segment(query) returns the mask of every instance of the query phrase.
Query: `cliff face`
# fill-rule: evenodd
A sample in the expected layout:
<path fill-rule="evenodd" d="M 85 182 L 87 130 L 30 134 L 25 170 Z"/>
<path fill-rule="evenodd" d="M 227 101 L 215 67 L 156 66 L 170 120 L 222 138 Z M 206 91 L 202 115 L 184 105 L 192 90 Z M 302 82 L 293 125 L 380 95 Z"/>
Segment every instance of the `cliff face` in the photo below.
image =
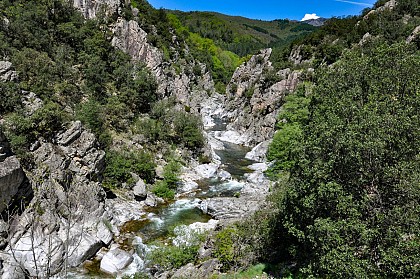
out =
<path fill-rule="evenodd" d="M 117 12 L 121 2 L 121 0 L 73 0 L 73 4 L 75 8 L 79 9 L 84 16 L 86 18 L 90 19 L 95 18 L 101 14 L 105 16 L 109 16 Z"/>
<path fill-rule="evenodd" d="M 29 198 L 31 195 L 31 189 L 27 187 L 26 178 L 25 174 L 21 166 L 17 157 L 12 154 L 5 136 L 0 129 L 0 213 L 4 211 L 8 206 L 14 197 L 25 196 Z"/>
<path fill-rule="evenodd" d="M 271 139 L 274 133 L 277 114 L 284 100 L 285 95 L 295 89 L 299 81 L 300 72 L 286 69 L 275 72 L 269 60 L 271 53 L 271 49 L 267 49 L 254 56 L 247 62 L 237 68 L 227 88 L 227 98 L 225 106 L 226 115 L 224 115 L 228 120 L 227 133 L 217 135 L 222 139 L 250 146 L 254 146 L 264 141 Z M 236 135 L 232 137 L 232 132 Z"/>
<path fill-rule="evenodd" d="M 72 267 L 78 266 L 87 259 L 93 256 L 103 246 L 109 244 L 112 239 L 113 234 L 103 223 L 108 217 L 103 200 L 103 191 L 98 182 L 104 167 L 104 160 L 105 152 L 99 149 L 94 135 L 83 128 L 80 122 L 72 122 L 68 129 L 57 133 L 54 142 L 36 142 L 31 153 L 34 159 L 35 167 L 27 172 L 30 184 L 34 190 L 34 197 L 21 215 L 8 215 L 13 224 L 7 233 L 8 245 L 6 249 L 7 254 L 0 257 L 5 268 L 2 278 L 20 278 L 25 276 L 22 270 L 26 270 L 27 275 L 44 278 L 61 271 L 63 264 Z M 12 155 L 0 164 L 6 164 L 7 168 L 1 168 L 2 174 L 1 182 L 3 199 L 16 193 L 10 189 L 17 189 L 24 179 L 25 175 L 16 158 Z"/>

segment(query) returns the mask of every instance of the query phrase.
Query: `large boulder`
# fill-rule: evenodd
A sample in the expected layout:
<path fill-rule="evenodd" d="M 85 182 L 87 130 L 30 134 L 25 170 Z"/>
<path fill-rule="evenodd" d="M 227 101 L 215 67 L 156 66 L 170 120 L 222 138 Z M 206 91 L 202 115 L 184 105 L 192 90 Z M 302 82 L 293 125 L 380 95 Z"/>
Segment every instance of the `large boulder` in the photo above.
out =
<path fill-rule="evenodd" d="M 0 129 L 0 213 L 7 208 L 9 204 L 13 198 L 19 198 L 24 195 L 26 198 L 30 198 L 32 194 L 32 190 L 31 189 L 26 182 L 26 176 L 23 170 L 17 157 L 12 154 L 5 136 Z"/>
<path fill-rule="evenodd" d="M 148 193 L 147 192 L 147 188 L 145 182 L 141 179 L 139 179 L 136 184 L 133 188 L 133 191 L 132 189 L 135 198 L 137 199 L 135 200 L 142 200 L 146 199 Z"/>
<path fill-rule="evenodd" d="M 127 252 L 118 248 L 114 248 L 107 253 L 105 255 L 102 259 L 100 265 L 100 269 L 105 272 L 107 273 L 114 274 L 120 271 L 130 264 L 133 260 L 133 256 Z"/>

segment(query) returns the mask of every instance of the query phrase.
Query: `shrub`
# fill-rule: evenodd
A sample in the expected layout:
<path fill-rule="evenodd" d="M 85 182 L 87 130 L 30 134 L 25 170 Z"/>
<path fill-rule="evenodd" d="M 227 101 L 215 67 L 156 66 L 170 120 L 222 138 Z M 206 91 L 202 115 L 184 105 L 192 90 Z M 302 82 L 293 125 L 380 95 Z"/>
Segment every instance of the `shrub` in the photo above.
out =
<path fill-rule="evenodd" d="M 175 191 L 172 189 L 170 189 L 166 181 L 162 180 L 155 183 L 153 187 L 152 192 L 157 195 L 157 196 L 165 199 L 169 199 L 169 200 L 173 199 L 175 195 Z"/>
<path fill-rule="evenodd" d="M 199 247 L 197 246 L 188 246 L 184 245 L 179 247 L 175 246 L 161 246 L 153 250 L 148 256 L 149 260 L 160 267 L 164 270 L 174 269 L 179 268 L 184 265 L 191 262 L 194 263 L 196 259 L 197 252 Z"/>
<path fill-rule="evenodd" d="M 155 164 L 152 155 L 146 151 L 127 151 L 125 150 L 120 152 L 114 151 L 108 151 L 106 155 L 106 168 L 104 174 L 104 184 L 109 187 L 113 187 L 122 183 L 133 183 L 132 178 L 131 171 L 137 174 L 148 183 L 152 183 L 154 179 L 155 175 Z"/>

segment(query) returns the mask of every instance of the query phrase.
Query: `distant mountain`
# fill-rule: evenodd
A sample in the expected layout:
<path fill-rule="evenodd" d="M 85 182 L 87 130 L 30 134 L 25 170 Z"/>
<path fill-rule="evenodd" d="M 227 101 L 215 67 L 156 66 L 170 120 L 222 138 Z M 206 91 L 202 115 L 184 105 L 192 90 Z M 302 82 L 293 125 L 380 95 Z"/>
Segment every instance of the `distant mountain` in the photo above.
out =
<path fill-rule="evenodd" d="M 316 19 L 311 19 L 303 21 L 301 22 L 317 27 L 323 26 L 325 22 L 326 21 L 329 19 L 325 18 L 321 18 L 323 17 Z"/>
<path fill-rule="evenodd" d="M 262 48 L 269 47 L 281 47 L 318 29 L 317 27 L 303 22 L 293 21 L 286 19 L 280 19 L 269 21 L 250 19 L 238 16 L 231 16 L 213 12 L 185 12 L 168 10 L 167 12 L 175 14 L 180 20 L 191 32 L 196 33 L 205 38 L 212 39 L 216 44 L 241 56 L 247 55 L 255 52 Z"/>

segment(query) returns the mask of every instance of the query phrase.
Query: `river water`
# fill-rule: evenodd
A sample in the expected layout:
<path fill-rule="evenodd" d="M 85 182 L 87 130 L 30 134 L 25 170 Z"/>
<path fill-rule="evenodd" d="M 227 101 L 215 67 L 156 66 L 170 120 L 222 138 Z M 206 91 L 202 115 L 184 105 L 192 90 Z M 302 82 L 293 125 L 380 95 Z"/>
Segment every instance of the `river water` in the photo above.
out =
<path fill-rule="evenodd" d="M 130 245 L 135 249 L 134 261 L 127 269 L 123 271 L 123 274 L 132 274 L 144 268 L 144 263 L 142 257 L 148 249 L 148 243 L 155 241 L 167 241 L 168 234 L 178 225 L 188 225 L 197 222 L 206 222 L 212 218 L 204 213 L 198 208 L 201 201 L 207 198 L 216 197 L 231 197 L 241 190 L 245 183 L 244 175 L 253 171 L 247 167 L 255 162 L 244 158 L 246 153 L 250 151 L 249 148 L 232 143 L 227 142 L 223 142 L 224 150 L 215 150 L 215 152 L 220 158 L 221 164 L 220 168 L 230 174 L 230 178 L 225 178 L 213 177 L 196 181 L 199 186 L 192 196 L 178 199 L 173 202 L 154 208 L 148 209 L 147 221 L 132 221 L 126 226 L 130 232 L 134 235 Z M 99 271 L 99 262 L 92 261 L 90 267 L 85 266 L 82 276 L 80 268 L 70 278 L 80 279 L 91 278 L 116 278 Z M 219 122 L 206 132 L 213 133 L 216 131 L 221 131 L 226 128 L 226 124 Z"/>

